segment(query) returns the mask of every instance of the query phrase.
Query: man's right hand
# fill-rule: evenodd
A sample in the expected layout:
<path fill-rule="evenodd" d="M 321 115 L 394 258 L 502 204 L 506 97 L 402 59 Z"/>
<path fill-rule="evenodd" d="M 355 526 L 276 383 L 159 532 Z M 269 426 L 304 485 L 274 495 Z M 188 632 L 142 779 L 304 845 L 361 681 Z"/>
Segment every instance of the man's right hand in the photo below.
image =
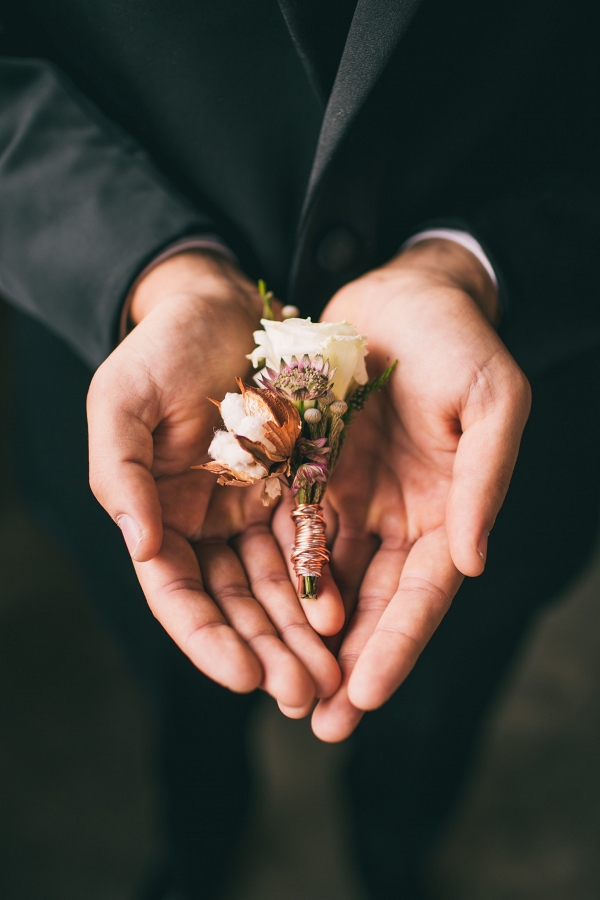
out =
<path fill-rule="evenodd" d="M 172 638 L 203 673 L 236 692 L 248 692 L 260 686 L 275 697 L 288 716 L 300 716 L 309 712 L 315 697 L 328 697 L 337 689 L 341 674 L 334 658 L 306 621 L 270 527 L 272 510 L 262 506 L 254 488 L 214 488 L 214 476 L 190 468 L 204 459 L 218 418 L 207 396 L 218 398 L 235 389 L 235 376 L 244 376 L 248 369 L 246 355 L 253 347 L 252 333 L 258 327 L 263 304 L 254 285 L 220 255 L 190 250 L 166 260 L 145 276 L 135 290 L 129 314 L 136 326 L 97 371 L 89 390 L 90 481 L 94 494 L 122 530 L 150 608 Z M 340 628 L 341 599 L 332 583 L 319 604 L 316 626 L 323 635 Z"/>

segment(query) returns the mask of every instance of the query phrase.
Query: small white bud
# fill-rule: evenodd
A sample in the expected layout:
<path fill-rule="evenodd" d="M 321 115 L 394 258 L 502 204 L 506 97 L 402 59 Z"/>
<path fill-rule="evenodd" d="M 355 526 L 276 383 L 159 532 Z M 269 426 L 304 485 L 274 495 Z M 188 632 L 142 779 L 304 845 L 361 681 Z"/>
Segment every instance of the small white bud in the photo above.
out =
<path fill-rule="evenodd" d="M 330 405 L 329 409 L 332 414 L 338 416 L 342 416 L 346 413 L 348 409 L 348 405 L 345 401 L 341 400 L 336 400 Z"/>
<path fill-rule="evenodd" d="M 322 417 L 321 411 L 316 408 L 308 408 L 304 413 L 304 418 L 307 423 L 312 425 L 316 424 L 321 421 Z"/>
<path fill-rule="evenodd" d="M 298 318 L 300 313 L 298 307 L 291 305 L 286 305 L 281 309 L 281 314 L 283 319 Z"/>

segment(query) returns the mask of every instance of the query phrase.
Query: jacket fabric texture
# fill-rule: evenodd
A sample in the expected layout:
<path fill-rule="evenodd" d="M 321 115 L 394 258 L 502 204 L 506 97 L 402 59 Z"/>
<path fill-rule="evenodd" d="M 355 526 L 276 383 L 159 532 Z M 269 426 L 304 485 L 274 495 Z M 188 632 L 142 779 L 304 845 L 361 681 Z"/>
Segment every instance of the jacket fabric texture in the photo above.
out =
<path fill-rule="evenodd" d="M 389 258 L 416 229 L 435 222 L 469 229 L 482 244 L 500 274 L 505 312 L 500 334 L 529 376 L 595 344 L 600 336 L 598 248 L 600 233 L 597 121 L 598 100 L 597 5 L 581 0 L 510 0 L 500 5 L 461 0 L 227 0 L 215 4 L 190 0 L 58 0 L 50 5 L 39 0 L 0 1 L 0 293 L 62 337 L 90 367 L 96 367 L 115 346 L 119 314 L 128 288 L 148 261 L 176 238 L 208 231 L 222 235 L 250 276 L 264 278 L 282 299 L 316 317 L 336 288 Z"/>

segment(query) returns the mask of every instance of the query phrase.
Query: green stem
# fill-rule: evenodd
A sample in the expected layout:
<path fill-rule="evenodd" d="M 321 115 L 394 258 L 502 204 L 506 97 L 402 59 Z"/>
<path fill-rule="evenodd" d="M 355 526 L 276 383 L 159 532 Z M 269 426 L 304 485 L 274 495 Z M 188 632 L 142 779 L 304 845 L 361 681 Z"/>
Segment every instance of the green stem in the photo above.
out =
<path fill-rule="evenodd" d="M 273 293 L 267 290 L 264 280 L 259 279 L 258 286 L 259 293 L 263 302 L 263 318 L 270 320 L 274 320 L 275 316 L 273 311 L 272 304 Z"/>
<path fill-rule="evenodd" d="M 317 599 L 318 591 L 318 586 L 319 576 L 304 576 L 299 578 L 299 595 L 301 599 Z"/>

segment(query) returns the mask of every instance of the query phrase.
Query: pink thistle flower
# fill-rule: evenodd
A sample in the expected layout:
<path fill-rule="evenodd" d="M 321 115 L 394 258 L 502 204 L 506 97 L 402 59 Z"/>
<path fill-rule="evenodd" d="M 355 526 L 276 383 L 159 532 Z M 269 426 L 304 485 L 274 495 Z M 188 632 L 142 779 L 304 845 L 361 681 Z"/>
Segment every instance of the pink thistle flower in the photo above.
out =
<path fill-rule="evenodd" d="M 290 364 L 281 359 L 279 373 L 268 367 L 260 376 L 262 385 L 282 395 L 295 402 L 314 400 L 322 396 L 330 389 L 336 370 L 330 370 L 329 360 L 325 361 L 321 353 L 311 359 L 306 353 L 299 362 L 296 356 L 292 356 Z"/>
<path fill-rule="evenodd" d="M 296 442 L 295 453 L 296 459 L 302 461 L 298 467 L 291 488 L 291 496 L 296 496 L 300 490 L 304 490 L 315 484 L 326 484 L 329 476 L 329 456 L 331 452 L 331 448 L 327 446 L 326 438 L 319 438 L 315 440 L 301 438 Z"/>

